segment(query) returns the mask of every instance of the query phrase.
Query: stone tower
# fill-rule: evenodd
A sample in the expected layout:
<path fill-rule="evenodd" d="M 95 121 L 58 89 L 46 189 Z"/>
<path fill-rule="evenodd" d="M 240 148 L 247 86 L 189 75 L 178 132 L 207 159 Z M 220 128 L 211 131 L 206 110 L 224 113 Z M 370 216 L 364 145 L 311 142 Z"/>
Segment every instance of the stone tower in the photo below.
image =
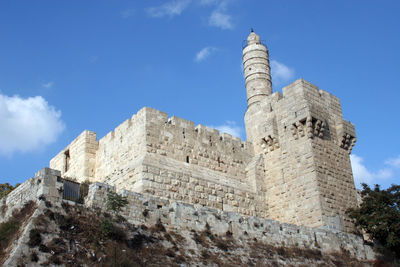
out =
<path fill-rule="evenodd" d="M 247 140 L 253 143 L 254 154 L 262 155 L 264 162 L 266 193 L 265 202 L 268 207 L 268 216 L 279 221 L 303 225 L 318 226 L 326 226 L 341 230 L 345 229 L 349 230 L 352 226 L 344 212 L 350 207 L 354 207 L 356 202 L 356 196 L 349 155 L 356 140 L 354 126 L 347 121 L 343 120 L 339 99 L 301 78 L 283 89 L 283 95 L 278 92 L 272 93 L 270 69 L 267 48 L 260 41 L 260 37 L 252 31 L 247 40 L 247 45 L 243 50 L 243 61 L 245 74 L 248 106 L 245 117 Z"/>
<path fill-rule="evenodd" d="M 269 58 L 267 47 L 261 43 L 259 35 L 253 32 L 253 29 L 247 39 L 247 46 L 243 50 L 243 61 L 246 87 L 247 91 L 247 98 L 248 106 L 259 101 L 272 94 L 272 87 L 270 71 Z"/>

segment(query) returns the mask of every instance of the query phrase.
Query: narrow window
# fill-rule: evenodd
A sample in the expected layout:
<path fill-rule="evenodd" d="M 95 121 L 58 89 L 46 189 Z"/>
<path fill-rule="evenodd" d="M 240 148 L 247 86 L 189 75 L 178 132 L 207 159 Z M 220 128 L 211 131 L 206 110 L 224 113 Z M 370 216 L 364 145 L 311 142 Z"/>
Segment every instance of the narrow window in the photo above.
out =
<path fill-rule="evenodd" d="M 70 155 L 69 150 L 66 150 L 64 154 L 65 156 L 65 172 L 66 172 L 68 171 L 70 166 L 69 167 L 70 163 Z"/>
<path fill-rule="evenodd" d="M 189 163 L 189 156 L 187 156 L 186 159 L 186 163 Z"/>

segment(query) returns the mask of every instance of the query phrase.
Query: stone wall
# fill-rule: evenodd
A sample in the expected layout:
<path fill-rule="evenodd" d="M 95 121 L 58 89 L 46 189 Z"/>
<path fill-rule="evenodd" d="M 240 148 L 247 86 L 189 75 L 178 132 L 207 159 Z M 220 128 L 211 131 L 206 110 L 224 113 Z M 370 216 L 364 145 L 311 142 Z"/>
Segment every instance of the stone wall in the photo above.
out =
<path fill-rule="evenodd" d="M 20 185 L 5 197 L 0 200 L 0 223 L 7 221 L 12 215 L 14 211 L 21 209 L 24 205 L 26 203 L 30 201 L 38 202 L 40 197 L 43 196 L 50 201 L 56 201 L 62 198 L 62 191 L 58 189 L 62 189 L 62 184 L 59 180 L 60 176 L 60 171 L 54 170 L 48 168 L 44 168 L 35 174 L 35 177 L 29 179 Z"/>
<path fill-rule="evenodd" d="M 268 219 L 251 216 L 244 216 L 236 213 L 226 212 L 197 205 L 192 205 L 161 198 L 154 197 L 125 190 L 121 190 L 117 193 L 127 197 L 129 204 L 123 209 L 122 214 L 129 222 L 138 225 L 143 225 L 150 227 L 155 225 L 159 220 L 165 227 L 176 230 L 189 230 L 193 229 L 199 231 L 206 229 L 206 224 L 210 227 L 210 231 L 215 235 L 224 236 L 229 230 L 235 239 L 256 239 L 273 246 L 296 247 L 304 248 L 319 249 L 323 253 L 348 251 L 353 256 L 359 259 L 363 259 L 371 260 L 375 257 L 371 247 L 364 245 L 362 237 L 347 233 L 337 231 L 321 229 L 282 223 Z M 115 187 L 100 183 L 90 185 L 89 193 L 85 201 L 86 205 L 93 208 L 99 208 L 106 211 L 106 200 L 108 191 L 114 191 Z"/>
<path fill-rule="evenodd" d="M 199 166 L 194 166 L 190 164 L 163 157 L 148 156 L 143 163 L 144 166 L 142 179 L 143 183 L 143 190 L 136 190 L 136 191 L 187 203 L 198 204 L 227 211 L 237 212 L 242 214 L 265 217 L 267 216 L 267 206 L 264 195 L 257 194 L 257 189 L 251 186 L 249 182 L 236 181 L 228 175 Z"/>
<path fill-rule="evenodd" d="M 132 118 L 127 120 L 120 125 L 113 131 L 109 133 L 104 137 L 99 140 L 99 148 L 96 157 L 95 174 L 96 180 L 103 181 L 106 179 L 112 179 L 115 177 L 121 177 L 129 179 L 134 179 L 134 167 L 137 158 L 145 153 L 146 149 L 146 128 L 145 130 L 146 112 L 147 108 L 142 108 L 137 114 L 132 116 Z"/>

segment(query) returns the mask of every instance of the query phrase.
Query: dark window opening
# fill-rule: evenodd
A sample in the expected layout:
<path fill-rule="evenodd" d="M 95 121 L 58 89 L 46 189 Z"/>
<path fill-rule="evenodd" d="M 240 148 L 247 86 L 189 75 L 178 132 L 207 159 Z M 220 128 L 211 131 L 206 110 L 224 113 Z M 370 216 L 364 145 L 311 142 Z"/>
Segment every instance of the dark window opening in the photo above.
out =
<path fill-rule="evenodd" d="M 65 171 L 66 173 L 69 169 L 70 165 L 70 155 L 69 150 L 66 150 L 64 154 L 65 156 Z"/>
<path fill-rule="evenodd" d="M 186 163 L 189 163 L 189 156 L 187 156 L 186 159 Z"/>

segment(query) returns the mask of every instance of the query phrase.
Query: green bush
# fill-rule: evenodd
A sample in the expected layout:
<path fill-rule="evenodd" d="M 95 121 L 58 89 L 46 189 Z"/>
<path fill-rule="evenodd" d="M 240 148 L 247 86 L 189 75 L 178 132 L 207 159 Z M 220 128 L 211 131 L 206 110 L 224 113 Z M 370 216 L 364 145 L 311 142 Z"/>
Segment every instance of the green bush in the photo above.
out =
<path fill-rule="evenodd" d="M 123 207 L 125 207 L 128 203 L 127 197 L 123 197 L 112 191 L 109 191 L 107 197 L 107 209 L 111 211 L 116 215 L 117 214 L 121 211 Z"/>
<path fill-rule="evenodd" d="M 352 218 L 356 226 L 365 231 L 377 245 L 391 251 L 400 257 L 400 185 L 393 185 L 385 190 L 381 190 L 379 185 L 375 185 L 375 188 L 371 189 L 367 184 L 363 184 L 363 189 L 361 193 L 362 197 L 362 202 L 359 208 L 347 210 L 348 215 Z"/>

